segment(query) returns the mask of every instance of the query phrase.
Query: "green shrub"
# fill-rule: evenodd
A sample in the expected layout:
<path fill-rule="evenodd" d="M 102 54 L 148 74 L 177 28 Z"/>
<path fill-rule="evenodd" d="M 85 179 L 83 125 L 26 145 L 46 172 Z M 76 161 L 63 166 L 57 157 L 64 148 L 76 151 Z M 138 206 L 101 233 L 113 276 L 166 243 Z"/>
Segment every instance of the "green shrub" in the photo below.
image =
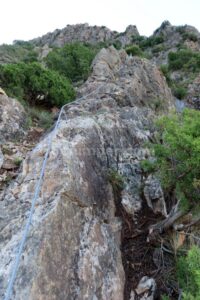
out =
<path fill-rule="evenodd" d="M 86 80 L 90 72 L 90 67 L 93 59 L 97 52 L 97 50 L 93 47 L 88 45 L 88 46 L 78 43 L 71 44 L 66 44 L 63 48 L 55 49 L 49 53 L 45 60 L 48 67 L 49 68 L 58 72 L 68 78 L 74 82 L 81 80 Z"/>
<path fill-rule="evenodd" d="M 155 46 L 163 43 L 164 42 L 164 38 L 161 34 L 160 36 L 152 36 L 143 40 L 139 43 L 140 48 L 143 50 L 144 50 L 150 47 L 154 47 Z"/>
<path fill-rule="evenodd" d="M 20 166 L 23 160 L 21 157 L 16 157 L 14 160 L 14 162 L 16 166 Z"/>
<path fill-rule="evenodd" d="M 177 266 L 177 276 L 180 287 L 183 291 L 183 300 L 196 300 L 200 299 L 200 248 L 197 246 L 193 246 L 188 252 L 186 256 L 185 257 L 183 256 L 178 259 Z"/>
<path fill-rule="evenodd" d="M 152 48 L 152 53 L 155 54 L 159 53 L 165 50 L 165 46 L 162 44 L 158 45 L 157 45 Z"/>
<path fill-rule="evenodd" d="M 176 29 L 176 31 L 180 33 L 182 36 L 183 40 L 190 40 L 195 42 L 198 41 L 198 38 L 196 34 L 194 33 L 190 33 L 186 31 L 186 26 L 178 26 Z"/>
<path fill-rule="evenodd" d="M 168 55 L 169 69 L 173 70 L 177 70 L 182 69 L 184 65 L 190 61 L 191 57 L 191 51 L 189 50 L 179 50 L 181 51 L 174 52 L 170 52 Z"/>
<path fill-rule="evenodd" d="M 198 52 L 194 52 L 190 50 L 186 50 L 182 49 L 176 52 L 170 52 L 168 55 L 169 69 L 172 70 L 181 70 L 193 72 L 197 72 L 200 71 L 200 53 Z"/>
<path fill-rule="evenodd" d="M 108 179 L 112 186 L 114 191 L 119 191 L 123 189 L 124 185 L 124 180 L 123 178 L 116 170 L 110 169 L 108 173 Z"/>
<path fill-rule="evenodd" d="M 198 41 L 198 37 L 194 34 L 192 33 L 184 32 L 182 35 L 183 39 L 186 40 L 190 40 L 194 42 L 197 42 Z"/>
<path fill-rule="evenodd" d="M 48 112 L 48 111 L 33 107 L 28 107 L 27 110 L 29 120 L 27 121 L 29 122 L 28 127 L 32 126 L 34 124 L 32 123 L 36 123 L 39 127 L 46 129 L 50 128 L 53 124 L 53 117 L 52 113 Z"/>
<path fill-rule="evenodd" d="M 113 46 L 118 50 L 120 50 L 122 48 L 122 44 L 120 40 L 117 40 L 113 42 Z"/>
<path fill-rule="evenodd" d="M 177 98 L 181 100 L 185 98 L 187 94 L 187 89 L 185 87 L 178 85 L 180 86 L 174 85 L 176 86 L 172 88 L 173 95 Z"/>
<path fill-rule="evenodd" d="M 139 46 L 135 45 L 131 46 L 130 45 L 127 49 L 126 47 L 126 51 L 128 55 L 137 56 L 143 57 L 144 55 L 143 51 L 141 50 Z"/>
<path fill-rule="evenodd" d="M 156 112 L 163 111 L 165 107 L 163 99 L 159 98 L 153 98 L 153 100 L 152 98 L 150 102 L 149 100 L 149 107 L 156 111 Z"/>
<path fill-rule="evenodd" d="M 166 79 L 168 84 L 171 84 L 170 72 L 168 66 L 169 65 L 161 65 L 160 68 L 161 72 L 162 72 Z"/>
<path fill-rule="evenodd" d="M 155 156 L 155 168 L 161 180 L 162 185 L 166 192 L 172 193 L 176 199 L 181 201 L 184 205 L 184 207 L 194 207 L 200 199 L 200 188 L 198 183 L 200 182 L 200 111 L 185 109 L 182 114 L 174 114 L 160 118 L 156 123 L 156 127 L 158 131 L 157 140 L 152 146 L 153 153 Z"/>
<path fill-rule="evenodd" d="M 138 36 L 134 35 L 133 37 L 132 35 L 132 42 L 137 44 L 145 40 L 147 38 L 144 36 Z"/>
<path fill-rule="evenodd" d="M 56 105 L 57 106 L 61 106 L 66 103 L 72 101 L 75 97 L 75 92 L 72 86 L 68 80 L 54 71 L 48 70 L 44 68 L 38 63 L 32 63 L 28 64 L 22 63 L 16 64 L 11 64 L 0 66 L 0 84 L 6 91 L 9 96 L 13 96 L 18 98 L 22 98 L 31 104 L 36 104 L 50 106 Z"/>
<path fill-rule="evenodd" d="M 170 300 L 169 296 L 165 295 L 162 295 L 161 298 L 161 300 Z"/>
<path fill-rule="evenodd" d="M 155 162 L 153 161 L 151 161 L 147 159 L 146 160 L 142 160 L 140 163 L 141 169 L 142 167 L 143 172 L 147 173 L 151 173 L 155 172 Z"/>

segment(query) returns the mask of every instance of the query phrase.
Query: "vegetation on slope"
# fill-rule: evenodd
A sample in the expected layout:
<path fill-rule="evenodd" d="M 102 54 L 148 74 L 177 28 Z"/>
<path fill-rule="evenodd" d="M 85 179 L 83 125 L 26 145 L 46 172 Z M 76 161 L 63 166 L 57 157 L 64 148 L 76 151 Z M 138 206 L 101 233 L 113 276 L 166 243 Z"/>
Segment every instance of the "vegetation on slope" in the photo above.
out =
<path fill-rule="evenodd" d="M 176 52 L 169 52 L 168 57 L 168 63 L 167 65 L 163 65 L 160 67 L 168 83 L 171 88 L 174 95 L 176 97 L 180 99 L 184 99 L 187 95 L 188 85 L 193 82 L 194 78 L 199 74 L 200 70 L 200 53 L 198 52 L 193 51 L 185 47 L 181 46 Z M 173 72 L 177 72 L 180 74 L 176 79 L 172 79 L 172 74 Z"/>
<path fill-rule="evenodd" d="M 66 44 L 64 47 L 55 49 L 49 53 L 45 60 L 46 64 L 49 69 L 54 70 L 58 72 L 64 76 L 68 78 L 73 82 L 76 82 L 80 80 L 86 80 L 90 72 L 91 66 L 92 61 L 97 52 L 97 48 L 87 45 L 88 46 L 78 43 L 74 43 L 70 44 Z"/>
<path fill-rule="evenodd" d="M 184 300 L 200 299 L 200 250 L 198 243 L 200 239 L 198 226 L 200 219 L 199 215 L 200 195 L 200 111 L 185 109 L 182 114 L 173 114 L 160 118 L 156 123 L 157 134 L 154 141 L 150 146 L 155 160 L 147 160 L 142 162 L 142 166 L 145 172 L 154 173 L 159 177 L 166 197 L 174 206 L 179 208 L 179 214 L 173 207 L 166 220 L 156 227 L 162 232 L 162 226 L 165 226 L 165 230 L 170 228 L 166 226 L 167 223 L 172 226 L 172 233 L 168 232 L 168 240 L 172 236 L 174 231 L 176 235 L 174 250 L 174 262 L 177 261 L 176 269 L 175 271 L 180 290 L 182 290 Z M 182 222 L 182 218 L 184 217 L 189 220 L 185 228 Z M 184 247 L 184 251 L 176 252 L 180 247 Z M 187 241 L 186 237 L 193 238 L 192 242 Z M 180 220 L 181 231 L 177 229 Z M 194 226 L 196 226 L 196 230 L 194 235 Z M 162 242 L 166 239 L 166 235 Z"/>
<path fill-rule="evenodd" d="M 12 96 L 26 100 L 29 104 L 34 105 L 41 105 L 45 106 L 50 107 L 55 105 L 59 107 L 68 102 L 72 101 L 75 97 L 75 92 L 72 86 L 68 80 L 64 77 L 60 75 L 56 72 L 44 68 L 41 64 L 35 62 L 27 64 L 23 63 L 2 65 L 0 67 L 0 86 L 5 89 L 8 95 Z"/>
<path fill-rule="evenodd" d="M 0 63 L 3 64 L 11 63 L 24 62 L 28 63 L 29 62 L 33 62 L 38 60 L 38 55 L 36 51 L 34 50 L 34 46 L 30 43 L 22 41 L 16 41 L 15 44 L 11 45 L 8 45 L 4 44 L 0 46 Z"/>
<path fill-rule="evenodd" d="M 2 54 L 2 65 L 0 65 L 0 85 L 6 92 L 10 96 L 18 99 L 24 104 L 29 116 L 27 123 L 29 126 L 34 123 L 33 120 L 37 120 L 38 126 L 46 127 L 52 124 L 52 117 L 49 109 L 54 106 L 60 107 L 64 104 L 73 101 L 75 97 L 75 90 L 73 85 L 88 78 L 91 68 L 92 61 L 98 50 L 103 46 L 101 44 L 94 46 L 78 43 L 68 44 L 61 48 L 57 48 L 52 50 L 43 62 L 38 62 L 38 55 L 32 44 L 22 41 L 16 41 L 14 45 L 4 45 L 0 46 L 0 54 Z"/>
<path fill-rule="evenodd" d="M 168 56 L 168 58 L 169 70 L 173 70 L 171 71 L 178 70 L 182 70 L 186 72 L 189 72 L 196 73 L 200 71 L 200 54 L 199 52 L 195 52 L 188 49 L 180 49 L 179 51 L 175 52 L 170 52 Z"/>

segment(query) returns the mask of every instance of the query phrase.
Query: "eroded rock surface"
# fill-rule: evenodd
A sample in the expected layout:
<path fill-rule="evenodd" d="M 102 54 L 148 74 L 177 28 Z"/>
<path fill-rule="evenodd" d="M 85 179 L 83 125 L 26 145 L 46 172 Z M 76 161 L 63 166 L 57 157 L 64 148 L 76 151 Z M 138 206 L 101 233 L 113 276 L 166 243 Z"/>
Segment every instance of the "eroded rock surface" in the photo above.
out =
<path fill-rule="evenodd" d="M 187 100 L 189 104 L 193 108 L 200 110 L 200 75 L 198 75 L 195 79 L 193 83 L 191 83 L 188 87 L 188 91 Z"/>
<path fill-rule="evenodd" d="M 161 185 L 160 181 L 154 176 L 150 175 L 145 182 L 144 191 L 144 195 L 148 205 L 153 211 L 156 215 L 156 213 L 160 213 L 164 216 L 166 217 L 167 215 L 166 205 L 165 203 L 164 194 Z"/>
<path fill-rule="evenodd" d="M 62 29 L 58 29 L 51 33 L 48 33 L 41 37 L 35 39 L 31 41 L 36 45 L 43 46 L 48 46 L 53 47 L 51 46 L 61 47 L 68 43 L 77 42 L 84 42 L 88 43 L 95 44 L 102 42 L 107 42 L 120 41 L 122 44 L 124 46 L 131 43 L 133 36 L 138 36 L 139 34 L 135 25 L 131 25 L 126 28 L 125 32 L 121 33 L 116 32 L 111 30 L 104 26 L 89 26 L 86 22 L 85 24 L 69 25 Z"/>
<path fill-rule="evenodd" d="M 176 26 L 172 25 L 167 21 L 166 21 L 161 24 L 161 26 L 154 32 L 153 37 L 162 37 L 163 41 L 160 45 L 155 45 L 151 50 L 151 52 L 153 56 L 152 61 L 156 63 L 158 65 L 167 64 L 169 51 L 170 52 L 176 52 L 179 48 L 180 50 L 180 45 L 184 46 L 193 51 L 200 51 L 200 34 L 198 30 L 194 27 L 189 25 L 180 26 Z M 156 50 L 157 47 L 157 52 Z"/>
<path fill-rule="evenodd" d="M 130 210 L 132 217 L 141 207 L 140 189 L 142 184 L 142 173 L 139 162 L 150 154 L 144 147 L 144 142 L 148 140 L 151 135 L 152 120 L 158 112 L 154 101 L 159 98 L 163 107 L 167 109 L 173 105 L 173 98 L 164 78 L 156 67 L 149 62 L 138 58 L 128 57 L 124 51 L 119 52 L 112 47 L 106 50 L 102 49 L 94 61 L 92 75 L 78 92 L 85 97 L 78 103 L 72 103 L 66 110 L 52 144 L 41 192 L 36 205 L 31 228 L 23 254 L 14 288 L 14 294 L 12 299 L 19 300 L 66 300 L 78 299 L 123 300 L 125 277 L 121 258 L 120 243 L 121 220 L 115 216 L 116 206 L 113 190 L 108 177 L 109 170 L 120 173 L 124 182 L 123 197 L 128 199 Z M 23 164 L 21 173 L 3 193 L 0 204 L 0 224 L 1 234 L 0 245 L 1 249 L 0 258 L 0 298 L 4 294 L 8 281 L 18 245 L 30 208 L 36 182 L 39 175 L 48 140 L 48 135 L 29 154 Z"/>
<path fill-rule="evenodd" d="M 12 139 L 16 139 L 23 135 L 24 133 L 23 127 L 25 123 L 25 112 L 23 107 L 17 100 L 10 98 L 6 95 L 0 94 L 0 144 L 2 144 L 5 140 Z"/>

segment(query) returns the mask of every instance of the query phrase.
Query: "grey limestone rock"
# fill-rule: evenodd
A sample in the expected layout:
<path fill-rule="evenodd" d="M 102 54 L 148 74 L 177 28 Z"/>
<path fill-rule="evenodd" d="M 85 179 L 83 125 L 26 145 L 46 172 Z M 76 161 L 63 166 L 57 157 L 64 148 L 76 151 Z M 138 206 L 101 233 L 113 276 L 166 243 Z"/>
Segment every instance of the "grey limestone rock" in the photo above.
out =
<path fill-rule="evenodd" d="M 122 300 L 125 280 L 120 248 L 121 224 L 119 218 L 115 216 L 116 204 L 112 187 L 108 178 L 108 170 L 114 170 L 122 175 L 124 182 L 124 189 L 121 193 L 129 200 L 132 214 L 141 207 L 140 188 L 142 181 L 140 161 L 148 155 L 143 143 L 151 137 L 151 123 L 155 116 L 155 110 L 152 104 L 156 97 L 161 97 L 164 107 L 169 108 L 173 105 L 173 98 L 164 78 L 158 69 L 148 61 L 137 58 L 128 57 L 124 51 L 119 52 L 112 47 L 100 52 L 94 61 L 92 75 L 80 89 L 79 94 L 85 97 L 77 103 L 73 103 L 66 109 L 57 132 L 54 136 L 42 187 L 35 209 L 31 227 L 18 271 L 12 299 L 19 300 L 70 300 L 75 299 Z M 0 297 L 2 298 L 6 288 L 13 264 L 16 252 L 30 208 L 36 182 L 39 175 L 48 140 L 48 134 L 27 156 L 23 163 L 21 173 L 3 192 L 0 203 L 0 209 L 3 213 L 0 218 L 0 230 L 1 234 L 0 243 Z"/>

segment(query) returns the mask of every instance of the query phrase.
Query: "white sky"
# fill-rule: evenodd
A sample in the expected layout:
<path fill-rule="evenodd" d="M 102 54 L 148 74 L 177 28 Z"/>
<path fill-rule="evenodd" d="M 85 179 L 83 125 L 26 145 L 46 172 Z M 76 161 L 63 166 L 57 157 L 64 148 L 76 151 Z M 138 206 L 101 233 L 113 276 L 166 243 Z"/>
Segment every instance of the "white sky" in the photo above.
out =
<path fill-rule="evenodd" d="M 113 30 L 124 31 L 129 24 L 136 25 L 141 35 L 150 35 L 164 20 L 168 20 L 174 25 L 182 25 L 187 24 L 195 26 L 200 31 L 200 0 L 97 0 L 21 0 L 1 0 L 0 7 L 1 12 L 0 21 L 0 44 L 5 43 L 11 43 L 16 39 L 28 40 L 42 35 L 57 28 L 64 28 L 67 24 L 88 23 L 91 25 L 104 25 Z"/>

